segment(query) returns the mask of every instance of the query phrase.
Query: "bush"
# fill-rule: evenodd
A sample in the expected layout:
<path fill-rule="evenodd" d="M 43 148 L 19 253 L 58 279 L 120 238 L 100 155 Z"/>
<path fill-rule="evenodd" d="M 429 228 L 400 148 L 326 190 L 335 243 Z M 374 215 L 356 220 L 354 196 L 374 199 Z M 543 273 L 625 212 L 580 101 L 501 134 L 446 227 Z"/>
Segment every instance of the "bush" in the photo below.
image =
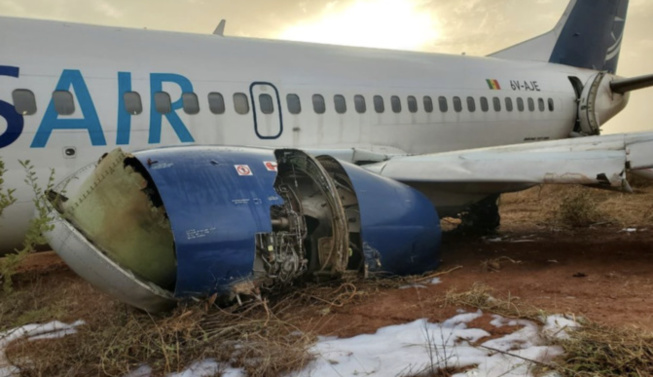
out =
<path fill-rule="evenodd" d="M 562 199 L 555 216 L 558 221 L 563 225 L 574 227 L 586 227 L 596 223 L 605 218 L 605 214 L 600 211 L 597 207 L 598 203 L 594 198 L 590 189 L 582 188 L 565 194 Z"/>

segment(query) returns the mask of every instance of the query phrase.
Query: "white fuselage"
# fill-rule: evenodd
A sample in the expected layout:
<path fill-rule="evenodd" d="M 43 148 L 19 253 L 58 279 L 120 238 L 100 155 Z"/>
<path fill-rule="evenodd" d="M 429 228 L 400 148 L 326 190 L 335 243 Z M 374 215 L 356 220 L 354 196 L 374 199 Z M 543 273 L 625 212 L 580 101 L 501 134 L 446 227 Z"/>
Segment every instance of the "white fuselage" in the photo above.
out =
<path fill-rule="evenodd" d="M 577 97 L 568 76 L 576 76 L 583 84 L 596 72 L 553 64 L 276 41 L 111 28 L 53 22 L 0 18 L 1 66 L 19 68 L 18 78 L 0 74 L 0 100 L 14 105 L 13 91 L 21 88 L 33 92 L 37 112 L 23 116 L 24 126 L 18 137 L 6 146 L 0 145 L 0 158 L 6 163 L 5 188 L 15 188 L 19 202 L 7 209 L 0 221 L 0 252 L 16 245 L 22 239 L 32 208 L 33 191 L 23 183 L 25 173 L 18 160 L 32 160 L 43 185 L 51 167 L 59 179 L 94 161 L 105 152 L 121 146 L 126 151 L 185 143 L 326 149 L 357 149 L 395 154 L 418 154 L 564 138 L 568 137 L 577 119 Z M 53 91 L 72 93 L 74 112 L 68 116 L 54 107 Z M 153 93 L 167 92 L 173 105 L 169 113 L 158 112 Z M 130 114 L 125 110 L 124 91 L 140 97 L 141 113 L 134 102 Z M 0 116 L 0 137 L 12 127 Z M 383 112 L 375 104 L 375 95 L 383 99 Z M 393 96 L 397 96 L 401 109 L 393 108 Z M 441 99 L 445 99 L 447 111 L 440 110 Z M 343 96 L 346 109 L 335 103 Z M 324 113 L 320 110 L 319 96 L 324 99 Z M 192 93 L 198 98 L 199 112 L 195 107 Z M 506 97 L 512 102 L 512 111 L 507 110 Z M 166 107 L 165 94 L 156 94 L 164 99 L 159 105 Z M 425 105 L 425 97 L 432 102 L 432 110 Z M 191 99 L 182 102 L 182 91 Z M 244 93 L 246 106 L 238 103 Z"/>

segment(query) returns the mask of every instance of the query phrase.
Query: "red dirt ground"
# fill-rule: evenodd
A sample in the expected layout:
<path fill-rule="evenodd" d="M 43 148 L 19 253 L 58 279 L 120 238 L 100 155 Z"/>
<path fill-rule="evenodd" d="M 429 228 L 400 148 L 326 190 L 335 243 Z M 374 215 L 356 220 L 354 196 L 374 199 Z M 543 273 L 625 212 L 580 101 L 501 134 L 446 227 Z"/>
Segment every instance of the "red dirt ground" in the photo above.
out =
<path fill-rule="evenodd" d="M 350 304 L 316 309 L 309 306 L 298 308 L 291 314 L 304 313 L 300 328 L 324 335 L 348 336 L 376 331 L 379 327 L 425 318 L 437 321 L 451 317 L 459 308 L 442 304 L 448 291 L 466 291 L 478 282 L 489 286 L 496 297 L 511 300 L 541 309 L 548 313 L 569 313 L 612 326 L 631 326 L 653 332 L 653 227 L 650 219 L 642 217 L 652 204 L 653 188 L 634 196 L 597 192 L 602 208 L 610 210 L 611 220 L 607 223 L 587 228 L 571 230 L 553 226 L 547 219 L 555 208 L 552 204 L 566 189 L 553 188 L 544 193 L 536 189 L 503 197 L 502 207 L 503 224 L 497 240 L 446 234 L 443 242 L 441 272 L 458 266 L 462 267 L 441 276 L 441 284 L 399 289 L 385 285 L 364 284 L 358 287 L 361 298 Z M 53 289 L 66 291 L 73 284 L 78 294 L 95 298 L 97 305 L 106 305 L 111 299 L 89 288 L 78 278 L 52 253 L 38 253 L 25 264 L 18 285 L 24 285 L 28 279 L 40 276 L 43 286 L 57 280 L 60 284 L 52 284 Z M 92 314 L 97 308 L 80 308 L 71 312 Z M 622 231 L 627 226 L 634 226 L 636 231 Z M 641 213 L 634 217 L 633 210 Z M 621 208 L 621 214 L 613 208 Z"/>

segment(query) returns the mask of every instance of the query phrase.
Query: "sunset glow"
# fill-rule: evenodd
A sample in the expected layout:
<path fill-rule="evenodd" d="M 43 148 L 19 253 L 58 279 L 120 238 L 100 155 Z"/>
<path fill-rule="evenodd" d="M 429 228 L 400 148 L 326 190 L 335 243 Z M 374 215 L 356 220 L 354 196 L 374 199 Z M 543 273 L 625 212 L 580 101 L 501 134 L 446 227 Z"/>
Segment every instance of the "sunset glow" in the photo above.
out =
<path fill-rule="evenodd" d="M 320 17 L 296 23 L 290 26 L 280 33 L 279 39 L 357 46 L 412 50 L 420 50 L 429 44 L 435 43 L 439 37 L 438 22 L 437 18 L 426 9 L 420 9 L 418 0 L 359 0 L 340 5 L 336 2 L 327 3 Z"/>

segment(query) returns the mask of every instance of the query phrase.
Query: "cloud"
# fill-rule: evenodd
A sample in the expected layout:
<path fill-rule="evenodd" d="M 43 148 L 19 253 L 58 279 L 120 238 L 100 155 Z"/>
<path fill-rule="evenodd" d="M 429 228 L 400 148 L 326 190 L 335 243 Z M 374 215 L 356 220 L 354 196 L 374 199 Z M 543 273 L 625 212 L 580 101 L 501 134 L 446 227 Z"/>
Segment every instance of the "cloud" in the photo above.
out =
<path fill-rule="evenodd" d="M 123 13 L 117 8 L 104 0 L 95 0 L 95 10 L 105 16 L 116 19 L 123 17 Z"/>

